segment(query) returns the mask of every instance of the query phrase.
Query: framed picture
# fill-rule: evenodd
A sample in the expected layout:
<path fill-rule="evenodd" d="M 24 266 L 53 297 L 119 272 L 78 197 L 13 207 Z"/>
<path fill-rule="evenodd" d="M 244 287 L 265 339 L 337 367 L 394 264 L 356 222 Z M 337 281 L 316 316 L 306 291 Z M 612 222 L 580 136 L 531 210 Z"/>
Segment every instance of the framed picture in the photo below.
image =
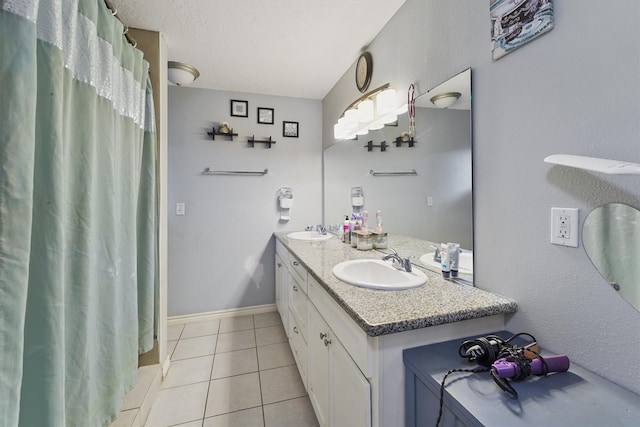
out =
<path fill-rule="evenodd" d="M 257 110 L 257 122 L 261 124 L 274 124 L 274 109 L 272 108 L 266 108 L 258 107 Z"/>
<path fill-rule="evenodd" d="M 298 131 L 298 122 L 283 121 L 283 136 L 286 137 L 293 137 L 297 138 L 299 134 Z"/>
<path fill-rule="evenodd" d="M 248 117 L 248 101 L 236 100 L 231 100 L 230 103 L 231 112 L 231 116 L 242 117 Z"/>
<path fill-rule="evenodd" d="M 554 25 L 553 0 L 518 1 L 506 0 L 490 0 L 491 37 L 492 57 L 494 61 L 509 53 L 532 40 L 551 30 Z"/>

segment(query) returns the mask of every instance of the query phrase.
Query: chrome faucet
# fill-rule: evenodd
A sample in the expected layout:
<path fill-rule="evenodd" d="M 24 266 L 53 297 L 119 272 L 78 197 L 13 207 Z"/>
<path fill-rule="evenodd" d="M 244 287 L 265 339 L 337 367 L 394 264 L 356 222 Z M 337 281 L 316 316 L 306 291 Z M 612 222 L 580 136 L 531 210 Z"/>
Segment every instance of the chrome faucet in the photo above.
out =
<path fill-rule="evenodd" d="M 403 270 L 407 272 L 411 272 L 412 268 L 410 260 L 411 257 L 403 259 L 404 258 L 400 257 L 396 250 L 392 248 L 390 248 L 391 253 L 383 257 L 384 261 L 391 259 L 393 260 L 393 266 L 399 270 Z"/>
<path fill-rule="evenodd" d="M 318 224 L 314 226 L 309 225 L 305 227 L 305 230 L 308 231 L 316 231 L 320 234 L 325 235 L 327 234 L 327 231 L 325 227 L 321 224 Z"/>
<path fill-rule="evenodd" d="M 441 262 L 441 258 L 440 249 L 437 247 L 433 245 L 431 245 L 429 246 L 435 250 L 433 258 L 433 261 L 439 263 Z"/>

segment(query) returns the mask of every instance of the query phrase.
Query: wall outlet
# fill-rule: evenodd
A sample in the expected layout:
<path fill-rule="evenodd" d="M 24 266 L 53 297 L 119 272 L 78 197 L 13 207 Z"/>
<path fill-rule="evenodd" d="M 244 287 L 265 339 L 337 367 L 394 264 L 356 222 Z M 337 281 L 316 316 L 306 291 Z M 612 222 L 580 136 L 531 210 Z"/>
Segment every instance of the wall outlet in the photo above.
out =
<path fill-rule="evenodd" d="M 185 203 L 181 202 L 177 203 L 176 204 L 176 210 L 175 214 L 179 216 L 181 216 L 185 215 Z"/>
<path fill-rule="evenodd" d="M 553 207 L 551 210 L 551 243 L 564 246 L 574 247 L 578 248 L 578 237 L 579 233 L 578 218 L 578 209 L 572 208 L 557 208 Z"/>
<path fill-rule="evenodd" d="M 431 196 L 427 196 L 427 206 L 431 207 L 432 205 L 433 207 L 433 197 Z"/>

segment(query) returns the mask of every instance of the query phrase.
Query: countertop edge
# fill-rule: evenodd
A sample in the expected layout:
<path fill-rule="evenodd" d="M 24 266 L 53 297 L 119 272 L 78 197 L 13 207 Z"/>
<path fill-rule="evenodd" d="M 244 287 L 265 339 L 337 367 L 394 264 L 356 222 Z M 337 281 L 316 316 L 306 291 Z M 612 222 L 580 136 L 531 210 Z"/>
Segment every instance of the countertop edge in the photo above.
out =
<path fill-rule="evenodd" d="M 517 311 L 517 304 L 514 300 L 495 294 L 487 293 L 503 299 L 503 302 L 470 310 L 453 310 L 449 313 L 391 322 L 380 324 L 369 324 L 352 306 L 342 299 L 340 295 L 326 283 L 325 279 L 319 275 L 289 243 L 283 232 L 277 232 L 273 234 L 305 268 L 331 297 L 366 334 L 371 337 L 377 337 L 398 332 L 402 332 L 478 318 L 486 317 L 495 315 L 512 313 Z"/>

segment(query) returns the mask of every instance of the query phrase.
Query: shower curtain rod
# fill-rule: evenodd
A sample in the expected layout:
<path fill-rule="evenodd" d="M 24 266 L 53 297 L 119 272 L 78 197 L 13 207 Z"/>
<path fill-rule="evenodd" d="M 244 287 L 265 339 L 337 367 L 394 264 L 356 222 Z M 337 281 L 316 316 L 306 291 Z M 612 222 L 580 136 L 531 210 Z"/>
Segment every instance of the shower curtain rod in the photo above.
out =
<path fill-rule="evenodd" d="M 135 39 L 134 39 L 130 36 L 128 34 L 129 27 L 117 16 L 117 9 L 111 5 L 109 1 L 108 0 L 104 0 L 104 2 L 107 7 L 111 12 L 114 17 L 120 21 L 124 28 L 123 33 L 123 35 L 126 39 L 134 48 L 137 47 L 137 43 Z"/>

